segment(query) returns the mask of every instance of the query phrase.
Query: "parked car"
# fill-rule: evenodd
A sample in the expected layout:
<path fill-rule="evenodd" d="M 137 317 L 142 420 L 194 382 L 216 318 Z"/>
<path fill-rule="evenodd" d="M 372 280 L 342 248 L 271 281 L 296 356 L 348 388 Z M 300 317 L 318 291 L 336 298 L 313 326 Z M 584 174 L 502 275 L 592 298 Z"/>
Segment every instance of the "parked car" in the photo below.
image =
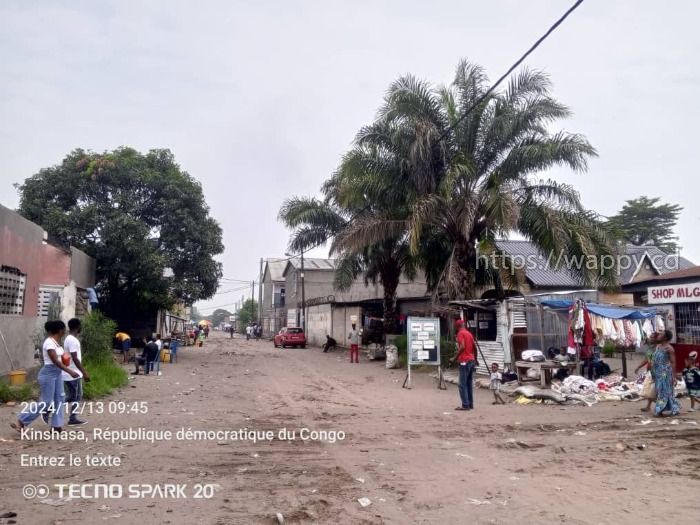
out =
<path fill-rule="evenodd" d="M 286 327 L 281 329 L 279 333 L 274 336 L 273 342 L 275 347 L 280 347 L 284 348 L 291 346 L 305 348 L 306 346 L 306 338 L 302 328 L 288 328 Z"/>

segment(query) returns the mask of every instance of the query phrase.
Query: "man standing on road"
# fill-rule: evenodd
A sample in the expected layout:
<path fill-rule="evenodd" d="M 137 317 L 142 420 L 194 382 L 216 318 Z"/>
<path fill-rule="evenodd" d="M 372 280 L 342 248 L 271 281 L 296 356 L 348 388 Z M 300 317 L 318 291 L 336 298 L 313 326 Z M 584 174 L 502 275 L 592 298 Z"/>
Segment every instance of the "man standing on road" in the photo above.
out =
<path fill-rule="evenodd" d="M 83 396 L 83 381 L 89 382 L 90 378 L 82 363 L 81 343 L 78 338 L 81 331 L 81 320 L 74 318 L 68 321 L 69 334 L 64 341 L 64 351 L 70 354 L 71 358 L 70 363 L 68 367 L 79 374 L 77 378 L 70 375 L 66 372 L 62 373 L 66 398 L 65 401 L 68 407 L 68 412 L 69 416 L 68 425 L 81 425 L 87 423 L 78 418 L 76 414 L 79 410 L 79 404 L 82 400 Z"/>
<path fill-rule="evenodd" d="M 457 351 L 451 362 L 457 361 L 459 364 L 459 382 L 458 387 L 462 405 L 455 410 L 471 410 L 474 408 L 473 385 L 473 376 L 476 365 L 475 354 L 475 341 L 473 335 L 465 328 L 465 324 L 463 320 L 458 320 L 456 326 L 458 331 L 456 337 L 457 347 Z"/>
<path fill-rule="evenodd" d="M 356 328 L 356 324 L 353 322 L 349 335 L 348 339 L 350 343 L 350 355 L 351 363 L 355 362 L 359 364 L 359 333 Z"/>

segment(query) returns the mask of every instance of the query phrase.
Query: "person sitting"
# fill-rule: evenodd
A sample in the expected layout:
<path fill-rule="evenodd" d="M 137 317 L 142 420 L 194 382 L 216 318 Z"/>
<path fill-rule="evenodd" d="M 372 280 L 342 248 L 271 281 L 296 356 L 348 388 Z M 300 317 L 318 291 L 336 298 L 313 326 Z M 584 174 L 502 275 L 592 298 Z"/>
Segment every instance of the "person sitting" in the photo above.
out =
<path fill-rule="evenodd" d="M 148 343 L 145 338 L 143 339 L 144 347 L 142 354 L 135 361 L 136 368 L 134 374 L 139 375 L 140 366 L 143 365 L 145 375 L 149 375 L 150 369 L 154 360 L 157 358 L 160 351 L 154 337 L 151 337 Z"/>

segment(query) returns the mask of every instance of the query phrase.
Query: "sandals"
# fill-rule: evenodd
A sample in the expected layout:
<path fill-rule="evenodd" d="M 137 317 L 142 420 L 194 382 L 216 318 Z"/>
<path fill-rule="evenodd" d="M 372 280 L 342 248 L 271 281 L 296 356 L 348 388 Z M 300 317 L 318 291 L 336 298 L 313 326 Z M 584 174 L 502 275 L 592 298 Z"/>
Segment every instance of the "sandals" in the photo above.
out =
<path fill-rule="evenodd" d="M 21 423 L 22 422 L 17 421 L 10 424 L 11 427 L 19 433 L 21 433 L 22 429 L 26 426 Z"/>

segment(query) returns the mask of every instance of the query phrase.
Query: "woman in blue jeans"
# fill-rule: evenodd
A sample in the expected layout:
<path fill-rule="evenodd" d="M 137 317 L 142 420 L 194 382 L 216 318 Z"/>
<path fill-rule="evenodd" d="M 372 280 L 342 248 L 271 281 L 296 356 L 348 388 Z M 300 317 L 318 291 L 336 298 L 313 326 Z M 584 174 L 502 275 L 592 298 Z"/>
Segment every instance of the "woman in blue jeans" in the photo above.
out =
<path fill-rule="evenodd" d="M 61 432 L 64 418 L 63 402 L 65 397 L 64 393 L 62 372 L 64 371 L 75 378 L 80 375 L 62 362 L 63 349 L 61 345 L 62 339 L 65 333 L 65 324 L 61 321 L 49 321 L 44 325 L 48 336 L 44 342 L 42 352 L 44 364 L 38 375 L 38 380 L 40 387 L 40 399 L 38 403 L 32 403 L 20 414 L 17 422 L 10 425 L 19 432 L 43 413 L 51 412 L 52 416 L 50 422 L 53 429 Z"/>

